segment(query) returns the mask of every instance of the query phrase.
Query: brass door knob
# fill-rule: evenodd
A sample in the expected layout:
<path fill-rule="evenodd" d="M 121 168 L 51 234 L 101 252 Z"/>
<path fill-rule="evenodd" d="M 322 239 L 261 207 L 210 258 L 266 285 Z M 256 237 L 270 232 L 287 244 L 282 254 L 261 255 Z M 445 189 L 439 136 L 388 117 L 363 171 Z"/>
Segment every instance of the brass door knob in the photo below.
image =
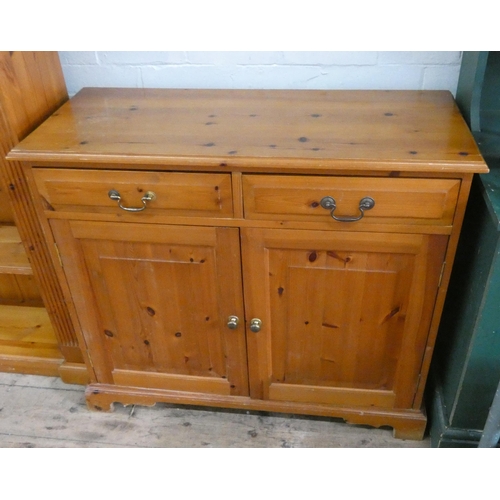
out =
<path fill-rule="evenodd" d="M 261 320 L 257 318 L 253 318 L 250 322 L 250 326 L 249 327 L 252 332 L 258 332 L 261 330 L 262 322 Z"/>
<path fill-rule="evenodd" d="M 236 316 L 229 316 L 227 323 L 228 328 L 232 329 L 236 329 L 239 323 L 239 318 Z"/>

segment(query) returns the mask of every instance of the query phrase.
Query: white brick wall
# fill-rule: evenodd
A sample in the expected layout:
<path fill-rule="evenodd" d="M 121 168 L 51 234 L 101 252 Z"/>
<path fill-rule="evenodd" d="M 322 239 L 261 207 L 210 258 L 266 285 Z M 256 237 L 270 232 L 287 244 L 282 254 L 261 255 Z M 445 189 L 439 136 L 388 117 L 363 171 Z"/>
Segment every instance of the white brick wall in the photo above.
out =
<path fill-rule="evenodd" d="M 461 61 L 461 52 L 448 51 L 404 52 L 378 52 L 374 51 L 328 52 L 291 51 L 287 52 L 266 51 L 202 52 L 124 52 L 115 51 L 111 52 L 59 52 L 69 94 L 73 95 L 85 86 L 181 88 L 261 88 L 304 89 L 429 89 L 449 90 L 455 95 Z"/>

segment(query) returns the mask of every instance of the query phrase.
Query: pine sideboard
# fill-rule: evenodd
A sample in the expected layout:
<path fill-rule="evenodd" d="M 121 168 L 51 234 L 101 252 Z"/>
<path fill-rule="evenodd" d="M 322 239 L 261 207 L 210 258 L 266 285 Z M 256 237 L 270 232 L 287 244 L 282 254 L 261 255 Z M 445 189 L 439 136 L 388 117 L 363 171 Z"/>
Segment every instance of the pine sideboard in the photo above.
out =
<path fill-rule="evenodd" d="M 423 394 L 473 173 L 488 170 L 449 91 L 318 91 L 134 89 L 83 89 L 7 155 L 9 160 L 21 162 L 34 206 L 32 217 L 42 227 L 91 380 L 85 392 L 91 409 L 111 410 L 113 403 L 150 405 L 160 402 L 339 417 L 353 423 L 393 427 L 398 438 L 422 439 L 426 424 Z"/>

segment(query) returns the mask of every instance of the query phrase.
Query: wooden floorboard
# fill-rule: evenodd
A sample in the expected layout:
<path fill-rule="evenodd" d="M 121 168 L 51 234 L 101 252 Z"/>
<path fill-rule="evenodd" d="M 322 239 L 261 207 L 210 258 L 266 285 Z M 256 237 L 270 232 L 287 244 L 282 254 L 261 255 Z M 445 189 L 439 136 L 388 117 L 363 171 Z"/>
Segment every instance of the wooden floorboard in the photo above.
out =
<path fill-rule="evenodd" d="M 87 409 L 84 397 L 84 387 L 77 385 L 65 385 L 59 378 L 5 373 L 0 373 L 0 448 L 19 448 L 24 447 L 47 448 L 277 448 L 421 448 L 431 447 L 428 437 L 423 441 L 406 441 L 393 439 L 391 429 L 377 429 L 346 424 L 334 419 L 235 411 L 216 410 L 158 404 L 154 407 L 145 407 L 116 405 L 113 413 L 95 413 Z"/>

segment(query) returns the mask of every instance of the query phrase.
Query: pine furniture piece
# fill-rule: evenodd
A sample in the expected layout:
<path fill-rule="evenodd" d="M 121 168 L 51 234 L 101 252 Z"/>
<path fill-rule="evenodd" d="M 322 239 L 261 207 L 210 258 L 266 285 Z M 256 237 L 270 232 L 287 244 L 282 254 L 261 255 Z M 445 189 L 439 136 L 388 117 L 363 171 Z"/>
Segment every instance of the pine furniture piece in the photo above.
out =
<path fill-rule="evenodd" d="M 147 405 L 163 402 L 341 417 L 349 422 L 394 427 L 396 437 L 422 439 L 427 421 L 421 402 L 473 172 L 488 171 L 472 137 L 448 91 L 289 91 L 116 89 L 88 88 L 80 92 L 8 154 L 8 159 L 21 164 L 91 376 L 86 393 L 89 408 L 108 411 L 114 402 Z"/>
<path fill-rule="evenodd" d="M 467 122 L 490 169 L 490 173 L 477 175 L 474 180 L 450 285 L 450 289 L 443 314 L 432 370 L 432 382 L 429 393 L 431 412 L 430 425 L 431 444 L 436 447 L 478 447 L 500 379 L 500 97 L 498 91 L 500 83 L 500 52 L 464 52 L 457 92 L 457 102 Z"/>
<path fill-rule="evenodd" d="M 66 382 L 84 383 L 88 381 L 86 369 L 64 301 L 41 230 L 33 211 L 33 205 L 24 181 L 21 165 L 16 162 L 7 162 L 4 157 L 12 147 L 25 137 L 68 99 L 66 88 L 57 52 L 5 52 L 0 53 L 0 371 L 5 371 L 56 376 L 61 375 Z"/>

